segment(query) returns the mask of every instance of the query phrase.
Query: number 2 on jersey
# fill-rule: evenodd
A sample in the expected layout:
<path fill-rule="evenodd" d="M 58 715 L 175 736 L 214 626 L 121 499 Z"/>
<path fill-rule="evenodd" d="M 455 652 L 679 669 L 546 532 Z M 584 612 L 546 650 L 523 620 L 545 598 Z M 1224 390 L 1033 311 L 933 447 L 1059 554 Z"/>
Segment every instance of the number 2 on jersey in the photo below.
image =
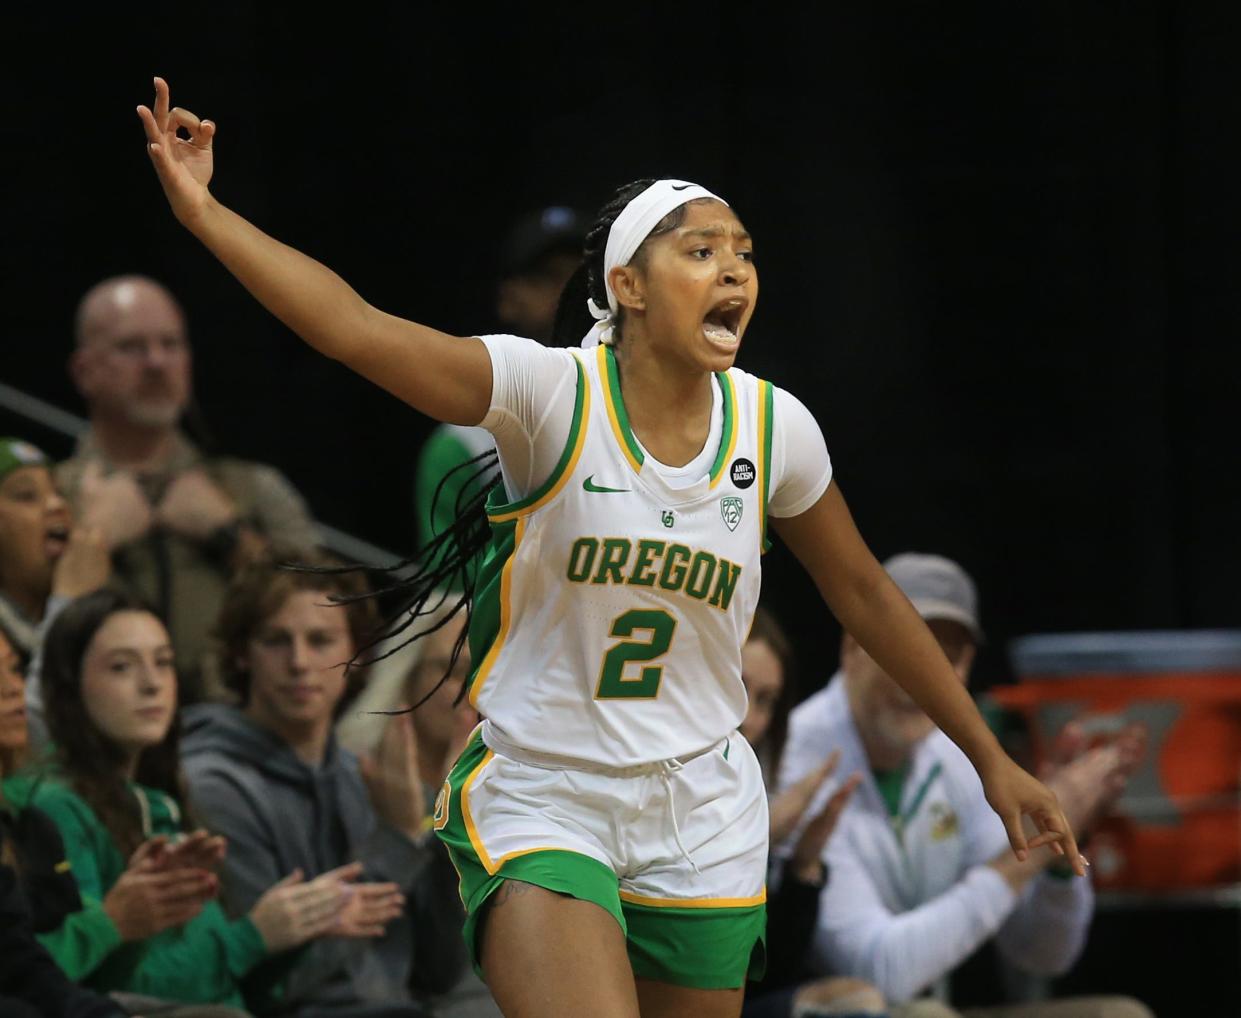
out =
<path fill-rule="evenodd" d="M 634 609 L 621 614 L 613 623 L 609 635 L 623 639 L 608 650 L 603 660 L 595 699 L 652 699 L 657 696 L 662 676 L 662 665 L 652 663 L 668 652 L 678 622 L 668 611 L 652 609 Z M 625 676 L 626 664 L 652 662 L 644 665 L 637 676 Z M 649 639 L 633 638 L 637 631 L 649 632 Z"/>

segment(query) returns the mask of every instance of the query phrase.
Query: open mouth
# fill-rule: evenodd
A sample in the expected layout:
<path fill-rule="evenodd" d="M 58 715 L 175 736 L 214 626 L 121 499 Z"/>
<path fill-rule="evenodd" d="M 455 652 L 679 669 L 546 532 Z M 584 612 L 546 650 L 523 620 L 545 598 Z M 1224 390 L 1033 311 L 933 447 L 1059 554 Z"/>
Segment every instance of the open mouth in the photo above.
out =
<path fill-rule="evenodd" d="M 69 528 L 64 525 L 53 525 L 46 530 L 45 537 L 45 550 L 49 557 L 57 558 L 64 552 L 69 536 Z"/>
<path fill-rule="evenodd" d="M 744 298 L 734 297 L 720 302 L 704 317 L 703 333 L 712 343 L 734 349 L 738 345 L 741 322 L 748 303 Z"/>

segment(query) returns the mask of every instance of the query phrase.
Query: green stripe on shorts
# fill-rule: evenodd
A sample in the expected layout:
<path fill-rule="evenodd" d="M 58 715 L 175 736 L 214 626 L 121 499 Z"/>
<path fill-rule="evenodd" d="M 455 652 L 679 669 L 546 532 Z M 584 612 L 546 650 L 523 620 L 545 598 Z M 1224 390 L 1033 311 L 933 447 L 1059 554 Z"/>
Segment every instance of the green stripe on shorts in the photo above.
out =
<path fill-rule="evenodd" d="M 653 907 L 624 902 L 622 906 L 628 929 L 628 951 L 635 977 L 702 989 L 729 989 L 743 987 L 747 979 L 760 979 L 766 968 L 766 904 L 733 908 L 699 908 Z"/>
<path fill-rule="evenodd" d="M 560 849 L 538 849 L 497 861 L 483 858 L 471 837 L 462 806 L 463 787 L 492 754 L 477 732 L 454 766 L 446 784 L 447 816 L 437 806 L 438 835 L 448 848 L 450 857 L 460 879 L 460 895 L 467 914 L 463 934 L 476 971 L 481 976 L 477 948 L 477 923 L 485 903 L 506 879 L 529 883 L 557 893 L 597 904 L 613 916 L 625 935 L 626 925 L 619 898 L 617 877 L 607 866 L 584 854 Z"/>

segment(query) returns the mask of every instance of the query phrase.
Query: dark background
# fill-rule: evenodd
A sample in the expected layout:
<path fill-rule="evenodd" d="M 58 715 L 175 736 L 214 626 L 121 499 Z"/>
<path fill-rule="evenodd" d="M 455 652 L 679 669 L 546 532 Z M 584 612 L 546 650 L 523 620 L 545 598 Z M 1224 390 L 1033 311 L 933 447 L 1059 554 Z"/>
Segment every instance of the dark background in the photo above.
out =
<path fill-rule="evenodd" d="M 80 413 L 64 370 L 76 298 L 99 277 L 138 270 L 164 280 L 185 304 L 195 345 L 198 399 L 219 449 L 281 466 L 325 521 L 403 553 L 410 549 L 413 461 L 430 422 L 303 346 L 253 302 L 170 217 L 148 164 L 134 104 L 151 101 L 150 75 L 168 77 L 175 102 L 218 121 L 216 196 L 278 237 L 324 260 L 382 309 L 464 335 L 490 330 L 497 242 L 516 214 L 554 202 L 594 209 L 615 185 L 643 175 L 675 175 L 700 181 L 728 198 L 756 237 L 763 295 L 739 362 L 799 394 L 823 425 L 841 486 L 876 554 L 928 549 L 958 558 L 978 580 L 990 642 L 980 661 L 981 685 L 1008 679 L 1003 647 L 1014 634 L 1068 630 L 1236 626 L 1241 615 L 1241 487 L 1235 478 L 1239 375 L 1237 277 L 1241 6 L 1234 3 L 857 4 L 772 13 L 757 5 L 713 5 L 674 15 L 662 5 L 538 10 L 397 4 L 335 6 L 330 15 L 258 2 L 88 16 L 30 13 L 7 19 L 10 81 L 2 92 L 5 145 L 2 260 L 3 380 Z M 806 687 L 822 684 L 836 650 L 812 586 L 784 551 L 769 556 L 767 598 L 786 619 L 802 651 Z M 1210 972 L 1236 998 L 1236 940 Z M 1163 960 L 1183 976 L 1203 966 L 1172 954 Z M 1121 966 L 1121 987 L 1153 978 Z"/>

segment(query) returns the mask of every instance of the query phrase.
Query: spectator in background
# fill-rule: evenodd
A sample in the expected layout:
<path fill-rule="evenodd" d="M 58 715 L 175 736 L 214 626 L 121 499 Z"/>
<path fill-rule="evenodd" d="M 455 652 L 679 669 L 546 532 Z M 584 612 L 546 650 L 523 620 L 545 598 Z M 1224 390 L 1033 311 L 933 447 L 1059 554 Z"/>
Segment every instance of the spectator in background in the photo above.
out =
<path fill-rule="evenodd" d="M 377 937 L 365 942 L 325 937 L 290 964 L 282 998 L 260 1013 L 373 1018 L 424 1015 L 414 996 L 452 986 L 464 964 L 455 876 L 442 846 L 432 840 L 420 779 L 412 717 L 394 717 L 367 768 L 333 738 L 333 725 L 346 699 L 349 680 L 365 673 L 345 667 L 370 636 L 375 621 L 371 601 L 354 599 L 343 607 L 328 603 L 332 597 L 364 595 L 365 588 L 355 573 L 293 572 L 260 561 L 243 569 L 230 589 L 217 629 L 221 671 L 243 706 L 201 705 L 187 712 L 183 757 L 191 804 L 209 828 L 228 837 L 230 851 L 222 867 L 224 901 L 234 912 L 248 910 L 266 887 L 293 866 L 312 877 L 359 860 L 368 879 L 394 882 L 358 886 Z M 314 565 L 331 566 L 327 557 L 315 557 Z"/>
<path fill-rule="evenodd" d="M 4 782 L 5 799 L 22 811 L 34 807 L 49 816 L 58 828 L 81 901 L 96 904 L 92 921 L 41 939 L 66 974 L 100 991 L 114 993 L 134 1013 L 147 1014 L 169 1002 L 242 1006 L 241 980 L 265 958 L 290 950 L 329 930 L 366 937 L 350 904 L 357 899 L 343 883 L 354 874 L 339 873 L 305 884 L 296 870 L 267 890 L 245 917 L 230 922 L 213 899 L 217 884 L 210 870 L 224 849 L 222 840 L 195 835 L 164 859 L 166 842 L 180 836 L 182 811 L 176 796 L 176 681 L 168 632 L 155 616 L 122 593 L 105 589 L 78 599 L 64 609 L 46 635 L 44 676 L 49 731 L 58 749 L 54 763 Z"/>
<path fill-rule="evenodd" d="M 1088 879 L 1076 878 L 1049 848 L 1035 850 L 1024 863 L 1012 856 L 1003 826 L 984 799 L 982 786 L 967 759 L 847 633 L 843 636 L 840 673 L 793 711 L 779 786 L 786 789 L 820 767 L 830 750 L 838 748 L 845 773 L 861 772 L 862 780 L 823 856 L 830 875 L 822 893 L 811 962 L 818 971 L 847 974 L 871 981 L 884 993 L 895 1017 L 913 1013 L 904 1005 L 937 984 L 993 935 L 1003 959 L 1021 971 L 1042 976 L 1062 975 L 1075 961 L 1084 945 L 1093 911 L 1093 894 Z M 980 634 L 975 585 L 957 563 L 937 556 L 906 554 L 889 559 L 884 566 L 925 620 L 963 683 L 967 682 Z M 1140 755 L 1140 740 L 1130 733 L 1113 745 L 1086 752 L 1046 777 L 1080 841 L 1115 799 Z M 990 1018 L 1092 1018 L 1149 1015 L 1141 1004 L 1119 998 L 1089 998 L 964 1012 Z M 932 1004 L 933 1014 L 957 1014 Z"/>
<path fill-rule="evenodd" d="M 502 330 L 547 344 L 551 338 L 559 297 L 568 279 L 581 262 L 586 226 L 577 212 L 564 206 L 553 206 L 520 218 L 513 226 L 502 248 L 501 275 L 497 291 L 496 315 Z M 488 487 L 497 473 L 493 463 L 489 469 L 464 465 L 495 448 L 490 433 L 481 428 L 439 424 L 420 451 L 415 480 L 415 511 L 418 545 L 422 549 L 436 535 L 444 533 L 459 516 L 457 509 Z"/>
<path fill-rule="evenodd" d="M 72 379 L 88 405 L 91 424 L 72 458 L 57 469 L 57 480 L 83 523 L 100 532 L 112 553 L 119 586 L 157 607 L 168 620 L 182 675 L 184 700 L 192 703 L 207 696 L 201 673 L 210 630 L 232 571 L 264 552 L 271 538 L 298 547 L 312 548 L 319 540 L 304 503 L 286 479 L 270 466 L 204 455 L 178 427 L 192 397 L 191 352 L 183 312 L 171 294 L 157 282 L 141 276 L 122 276 L 100 282 L 83 297 L 76 315 L 76 346 L 70 361 Z"/>
<path fill-rule="evenodd" d="M 103 901 L 81 898 L 57 824 L 38 808 L 7 800 L 0 783 L 0 910 L 9 939 L 0 946 L 0 1013 L 7 1017 L 23 1014 L 6 994 L 37 1006 L 33 1016 L 121 1015 L 116 1003 L 74 986 L 66 973 L 83 974 L 114 949 L 121 939 L 133 939 L 136 932 L 154 933 L 186 921 L 202 907 L 202 879 L 209 875 L 196 864 L 211 859 L 220 847 L 200 831 L 172 847 L 161 837 L 145 841 Z M 28 742 L 22 669 L 24 660 L 0 626 L 0 779 L 14 776 L 24 759 Z M 236 1018 L 243 1013 L 226 1007 L 161 1006 L 157 1013 L 165 1018 Z"/>
<path fill-rule="evenodd" d="M 72 876 L 55 874 L 54 865 L 65 856 L 54 826 L 40 814 L 25 815 L 11 809 L 0 791 L 0 1013 L 13 1018 L 119 1018 L 122 1012 L 110 1001 L 74 986 L 35 939 L 28 895 L 19 884 L 17 866 L 27 873 L 32 862 L 41 865 L 40 877 L 52 876 L 58 888 L 73 884 Z M 0 778 L 13 772 L 24 756 L 27 740 L 24 688 L 22 673 L 24 658 L 0 625 Z M 76 887 L 66 888 L 76 899 Z"/>
<path fill-rule="evenodd" d="M 75 527 L 67 502 L 57 490 L 52 477 L 50 460 L 35 446 L 16 438 L 0 438 L 0 622 L 18 653 L 32 661 L 37 661 L 43 633 L 62 607 L 73 598 L 101 587 L 108 579 L 110 567 L 107 551 L 99 534 L 84 526 Z M 31 681 L 27 692 L 32 723 L 37 726 L 36 735 L 42 736 L 42 707 L 38 687 L 36 663 L 28 671 Z"/>
<path fill-rule="evenodd" d="M 446 604 L 417 621 L 414 628 L 377 647 L 364 690 L 336 726 L 339 743 L 362 758 L 373 757 L 380 748 L 387 727 L 400 722 L 384 714 L 417 704 L 411 714 L 426 817 L 431 818 L 438 792 L 480 717 L 461 693 L 471 662 L 468 645 L 462 644 L 459 653 L 453 654 L 465 630 L 465 613 L 449 617 L 452 605 Z M 434 1018 L 499 1018 L 500 1012 L 485 984 L 468 966 L 455 986 L 427 1001 Z M 465 913 L 458 899 L 445 903 L 445 924 L 455 918 L 457 938 L 464 924 Z M 427 634 L 409 642 L 416 632 Z"/>
<path fill-rule="evenodd" d="M 802 963 L 815 932 L 820 893 L 827 873 L 819 857 L 860 777 L 852 775 L 827 797 L 826 805 L 813 817 L 806 814 L 812 800 L 834 772 L 839 754 L 831 754 L 825 762 L 770 802 L 771 844 L 776 845 L 796 827 L 803 827 L 791 858 L 772 867 L 768 902 L 767 971 L 762 981 L 748 985 L 742 1018 L 789 1018 L 794 1015 L 876 1016 L 885 1014 L 883 997 L 863 980 L 844 977 L 814 979 Z M 750 742 L 760 762 L 768 789 L 773 788 L 783 753 L 789 714 L 797 697 L 793 652 L 788 639 L 772 614 L 759 605 L 742 656 L 742 677 L 747 693 L 747 711 L 739 731 Z"/>

